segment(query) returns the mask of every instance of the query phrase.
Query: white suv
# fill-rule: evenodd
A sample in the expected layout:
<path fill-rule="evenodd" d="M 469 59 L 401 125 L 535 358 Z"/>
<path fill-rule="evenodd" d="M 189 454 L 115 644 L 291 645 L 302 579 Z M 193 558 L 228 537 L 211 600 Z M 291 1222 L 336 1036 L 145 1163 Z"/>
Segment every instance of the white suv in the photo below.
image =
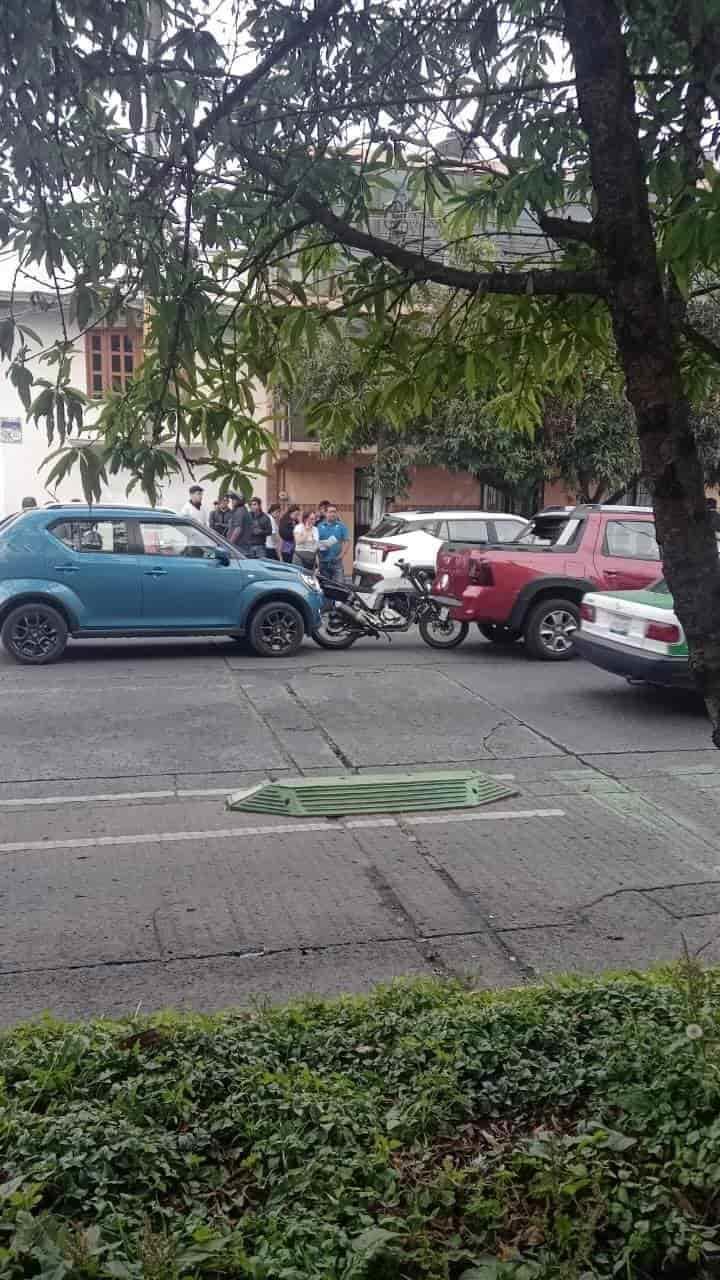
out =
<path fill-rule="evenodd" d="M 356 542 L 353 570 L 353 584 L 357 590 L 375 593 L 380 585 L 395 586 L 403 578 L 397 562 L 404 560 L 434 576 L 437 553 L 445 541 L 464 541 L 478 545 L 511 541 L 528 523 L 523 517 L 506 513 L 459 510 L 426 511 L 387 512 L 375 527 Z"/>

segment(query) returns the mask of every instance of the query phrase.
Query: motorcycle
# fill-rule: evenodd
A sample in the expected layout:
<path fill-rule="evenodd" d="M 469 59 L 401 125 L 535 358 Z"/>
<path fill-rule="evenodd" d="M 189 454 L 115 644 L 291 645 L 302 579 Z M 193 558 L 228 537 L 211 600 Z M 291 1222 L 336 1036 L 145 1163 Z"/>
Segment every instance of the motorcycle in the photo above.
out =
<path fill-rule="evenodd" d="M 457 601 L 431 595 L 431 583 L 424 572 L 400 560 L 399 567 L 408 585 L 381 590 L 369 600 L 350 586 L 318 576 L 327 603 L 322 611 L 320 624 L 311 634 L 318 646 L 328 649 L 347 649 L 364 635 L 378 639 L 383 636 L 390 642 L 394 632 L 406 632 L 417 623 L 422 640 L 432 648 L 451 649 L 461 644 L 468 634 L 468 623 L 454 621 L 449 615 Z"/>

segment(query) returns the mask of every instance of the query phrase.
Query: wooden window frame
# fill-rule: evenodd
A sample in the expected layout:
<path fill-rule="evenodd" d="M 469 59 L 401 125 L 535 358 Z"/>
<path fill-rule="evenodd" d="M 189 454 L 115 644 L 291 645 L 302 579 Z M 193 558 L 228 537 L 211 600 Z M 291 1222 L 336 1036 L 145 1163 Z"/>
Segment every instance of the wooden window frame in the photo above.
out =
<path fill-rule="evenodd" d="M 85 336 L 87 394 L 92 399 L 100 399 L 110 391 L 125 391 L 129 382 L 134 375 L 142 359 L 142 330 L 133 326 L 114 327 L 90 329 Z"/>

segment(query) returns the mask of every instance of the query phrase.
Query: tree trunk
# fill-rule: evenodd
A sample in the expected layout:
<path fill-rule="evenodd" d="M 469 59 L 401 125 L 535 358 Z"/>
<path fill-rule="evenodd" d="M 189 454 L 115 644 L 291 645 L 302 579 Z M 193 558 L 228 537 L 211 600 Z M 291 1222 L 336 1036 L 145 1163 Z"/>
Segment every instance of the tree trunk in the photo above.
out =
<path fill-rule="evenodd" d="M 563 0 L 567 38 L 574 56 L 580 112 L 589 143 L 593 187 L 598 205 L 595 220 L 599 249 L 609 282 L 608 300 L 619 357 L 625 374 L 627 395 L 635 411 L 643 471 L 652 485 L 657 533 L 666 575 L 689 644 L 692 667 L 713 724 L 713 742 L 720 748 L 720 562 L 713 528 L 706 508 L 703 472 L 691 427 L 689 405 L 682 386 L 674 335 L 660 276 L 651 219 L 633 87 L 626 56 L 619 12 L 614 0 Z"/>

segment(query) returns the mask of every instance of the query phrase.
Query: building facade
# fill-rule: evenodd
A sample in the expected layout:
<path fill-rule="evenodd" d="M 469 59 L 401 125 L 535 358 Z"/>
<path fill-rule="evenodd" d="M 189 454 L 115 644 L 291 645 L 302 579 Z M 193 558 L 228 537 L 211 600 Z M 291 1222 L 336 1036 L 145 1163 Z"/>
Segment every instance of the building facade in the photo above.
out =
<path fill-rule="evenodd" d="M 44 465 L 48 455 L 58 447 L 58 441 L 48 444 L 44 427 L 32 423 L 11 380 L 0 371 L 0 519 L 18 510 L 24 497 L 33 496 L 40 505 L 46 502 L 84 500 L 79 475 L 72 475 L 61 483 L 49 486 L 46 479 L 52 465 Z M 110 390 L 122 391 L 142 360 L 142 310 L 138 306 L 112 325 L 100 326 L 80 336 L 70 328 L 68 337 L 77 343 L 71 363 L 71 384 L 98 401 Z M 36 292 L 14 292 L 13 315 L 20 324 L 25 324 L 40 338 L 42 351 L 47 350 L 64 337 L 58 308 L 52 295 Z M 160 504 L 175 511 L 187 501 L 189 484 L 202 476 L 202 466 L 193 476 L 180 458 L 180 471 L 163 486 Z M 130 474 L 122 473 L 109 477 L 102 501 L 126 503 Z M 0 293 L 0 319 L 9 313 L 10 295 Z M 256 491 L 263 499 L 267 498 L 267 475 L 257 479 Z M 186 452 L 191 461 L 204 457 L 205 449 L 191 446 Z M 45 377 L 52 378 L 52 369 L 35 362 L 34 371 Z M 262 417 L 268 413 L 268 405 L 261 395 L 258 399 L 258 414 Z M 141 503 L 146 500 L 136 488 L 130 500 Z M 86 410 L 88 422 L 92 422 L 93 409 Z M 211 503 L 213 495 L 208 489 L 205 500 Z M 65 443 L 74 442 L 71 435 Z"/>

